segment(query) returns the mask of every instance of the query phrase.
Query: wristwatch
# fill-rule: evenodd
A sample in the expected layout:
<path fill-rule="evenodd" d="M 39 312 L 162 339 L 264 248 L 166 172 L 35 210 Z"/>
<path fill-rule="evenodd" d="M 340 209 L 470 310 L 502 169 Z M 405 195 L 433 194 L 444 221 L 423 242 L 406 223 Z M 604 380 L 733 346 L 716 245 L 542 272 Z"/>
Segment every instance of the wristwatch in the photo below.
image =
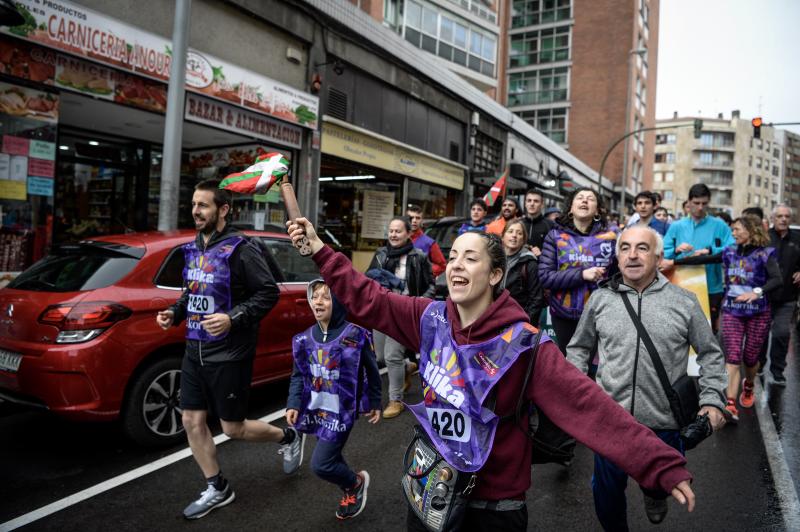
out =
<path fill-rule="evenodd" d="M 759 299 L 763 297 L 763 289 L 760 287 L 756 287 L 753 289 L 753 293 L 755 293 L 758 297 Z"/>

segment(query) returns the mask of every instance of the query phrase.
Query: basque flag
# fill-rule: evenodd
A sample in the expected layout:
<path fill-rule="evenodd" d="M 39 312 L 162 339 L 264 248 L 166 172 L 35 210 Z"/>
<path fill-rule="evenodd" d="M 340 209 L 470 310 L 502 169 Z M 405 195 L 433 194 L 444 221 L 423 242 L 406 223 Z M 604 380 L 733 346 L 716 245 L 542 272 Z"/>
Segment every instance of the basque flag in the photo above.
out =
<path fill-rule="evenodd" d="M 242 172 L 233 173 L 224 178 L 220 184 L 219 188 L 243 194 L 264 194 L 274 184 L 278 182 L 288 173 L 290 162 L 281 153 L 273 152 L 259 155 L 254 164 Z"/>
<path fill-rule="evenodd" d="M 487 205 L 489 207 L 493 206 L 496 202 L 498 198 L 502 195 L 506 185 L 507 171 L 494 183 L 488 192 L 484 195 L 483 200 Z"/>

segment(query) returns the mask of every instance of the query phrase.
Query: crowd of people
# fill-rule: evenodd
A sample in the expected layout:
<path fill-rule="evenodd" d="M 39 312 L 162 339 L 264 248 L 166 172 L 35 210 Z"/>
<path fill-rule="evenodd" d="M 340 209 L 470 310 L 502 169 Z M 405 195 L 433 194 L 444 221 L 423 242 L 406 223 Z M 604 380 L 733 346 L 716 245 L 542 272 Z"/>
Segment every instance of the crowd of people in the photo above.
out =
<path fill-rule="evenodd" d="M 641 486 L 647 518 L 655 524 L 666 519 L 669 495 L 692 510 L 694 503 L 685 453 L 702 438 L 739 418 L 739 409 L 753 407 L 756 375 L 768 365 L 772 384 L 781 387 L 800 284 L 800 236 L 788 229 L 793 210 L 778 204 L 769 221 L 752 210 L 729 222 L 708 213 L 710 190 L 701 183 L 690 188 L 684 217 L 671 221 L 655 193 L 641 192 L 634 199 L 635 215 L 621 223 L 610 217 L 598 192 L 580 187 L 568 195 L 561 209 L 545 208 L 545 196 L 537 189 L 526 192 L 522 208 L 512 197 L 504 198 L 497 219 L 487 220 L 488 207 L 481 199 L 471 202 L 469 220 L 462 225 L 447 257 L 422 227 L 422 209 L 413 205 L 388 224 L 386 245 L 377 250 L 365 274 L 358 272 L 344 255 L 323 244 L 310 221 L 300 218 L 286 223 L 294 242 L 307 238 L 322 278 L 309 284 L 308 301 L 317 323 L 293 338 L 294 362 L 284 429 L 245 418 L 257 324 L 277 301 L 277 289 L 257 245 L 225 223 L 231 197 L 213 181 L 198 184 L 191 204 L 198 238 L 185 247 L 187 288 L 176 304 L 156 316 L 163 329 L 187 321 L 187 344 L 181 379 L 183 419 L 192 451 L 208 486 L 184 511 L 185 518 L 198 518 L 234 500 L 232 485 L 222 475 L 207 420 L 209 410 L 220 418 L 224 432 L 234 439 L 278 442 L 288 475 L 300 468 L 307 434 L 319 439 L 310 464 L 316 475 L 342 489 L 335 517 L 349 520 L 364 511 L 370 479 L 368 472 L 352 470 L 342 454 L 353 425 L 362 413 L 372 423 L 411 412 L 438 459 L 470 478 L 454 525 L 461 530 L 526 530 L 528 518 L 524 495 L 531 485 L 532 444 L 528 416 L 510 415 L 532 405 L 568 435 L 596 451 L 591 485 L 597 518 L 604 530 L 627 530 L 625 486 L 629 475 Z M 675 410 L 672 385 L 686 377 L 691 347 L 700 366 L 697 416 L 690 419 Z M 433 530 L 426 516 L 446 503 L 435 478 L 418 498 L 408 489 L 408 530 Z M 685 265 L 704 267 L 706 292 L 694 293 L 670 281 L 669 274 Z M 422 403 L 403 402 L 417 371 L 423 387 Z M 209 283 L 189 283 L 201 256 L 206 274 L 210 264 L 215 273 Z M 387 366 L 389 403 L 382 408 L 378 362 Z M 444 274 L 448 291 L 446 301 L 435 301 L 435 278 Z M 543 317 L 548 317 L 556 339 L 537 333 Z"/>

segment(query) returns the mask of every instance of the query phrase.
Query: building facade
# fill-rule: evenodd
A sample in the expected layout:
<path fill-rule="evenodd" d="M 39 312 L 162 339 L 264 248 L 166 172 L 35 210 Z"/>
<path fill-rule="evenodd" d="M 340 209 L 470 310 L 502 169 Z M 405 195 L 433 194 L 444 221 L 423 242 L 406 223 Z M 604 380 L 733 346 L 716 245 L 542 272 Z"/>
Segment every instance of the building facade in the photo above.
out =
<path fill-rule="evenodd" d="M 597 170 L 609 146 L 626 132 L 654 125 L 658 32 L 659 0 L 513 0 L 509 33 L 510 38 L 507 106 L 517 115 Z M 642 132 L 630 138 L 626 148 L 623 142 L 610 153 L 603 172 L 617 187 L 621 183 L 626 155 L 629 194 L 649 187 L 652 179 L 650 164 L 643 163 L 652 159 L 654 135 Z"/>
<path fill-rule="evenodd" d="M 385 242 L 387 222 L 413 202 L 422 206 L 426 218 L 466 214 L 470 199 L 482 196 L 517 156 L 521 163 L 508 178 L 510 193 L 558 183 L 594 184 L 598 176 L 588 165 L 498 103 L 466 76 L 444 67 L 445 60 L 425 51 L 375 17 L 384 11 L 385 3 L 341 0 L 309 0 L 300 3 L 277 0 L 193 1 L 187 59 L 178 227 L 193 227 L 189 206 L 194 185 L 202 179 L 219 178 L 249 166 L 258 150 L 279 151 L 292 161 L 291 176 L 302 212 L 317 223 L 323 237 L 350 255 L 358 266 L 365 267 L 374 250 Z M 51 246 L 104 234 L 154 229 L 158 219 L 164 127 L 174 12 L 173 2 L 154 0 L 145 11 L 130 3 L 108 3 L 97 0 L 61 1 L 56 11 L 36 0 L 18 2 L 37 23 L 0 31 L 0 88 L 3 92 L 1 190 L 2 228 L 0 272 L 18 272 L 46 254 Z M 238 227 L 260 229 L 281 227 L 287 215 L 278 193 L 236 197 L 230 220 Z M 465 18 L 475 16 L 472 8 L 494 4 L 471 0 Z M 452 2 L 441 0 L 433 3 L 440 8 Z"/>
<path fill-rule="evenodd" d="M 776 136 L 779 144 L 783 146 L 784 153 L 783 162 L 783 180 L 780 198 L 780 202 L 793 207 L 793 224 L 800 224 L 800 135 L 791 131 L 783 130 L 776 130 Z"/>
<path fill-rule="evenodd" d="M 53 3 L 23 0 L 15 3 L 25 16 L 26 25 L 0 29 L 0 89 L 3 93 L 0 120 L 2 139 L 0 189 L 1 228 L 0 233 L 0 272 L 20 271 L 46 254 L 51 246 L 100 235 L 157 228 L 162 152 L 175 4 L 168 0 L 152 0 L 144 10 L 137 3 L 88 0 Z M 203 179 L 224 177 L 251 164 L 258 149 L 281 152 L 291 160 L 293 175 L 307 175 L 312 139 L 319 126 L 319 98 L 308 90 L 306 68 L 308 57 L 305 42 L 226 3 L 198 0 L 192 3 L 186 75 L 178 216 L 179 227 L 194 227 L 189 209 L 194 185 Z M 286 215 L 277 195 L 235 198 L 231 221 L 244 227 L 263 227 L 270 222 L 281 225 Z"/>
<path fill-rule="evenodd" d="M 696 183 L 705 183 L 711 191 L 710 209 L 715 212 L 724 211 L 735 217 L 746 207 L 760 207 L 767 213 L 781 200 L 784 148 L 773 127 L 761 126 L 760 139 L 753 138 L 753 127 L 750 120 L 741 118 L 738 111 L 733 111 L 731 119 L 717 118 L 702 118 L 702 130 L 699 138 L 695 138 L 694 127 L 695 117 L 678 118 L 657 121 L 659 129 L 656 133 L 653 172 L 653 189 L 662 195 L 662 204 L 676 217 L 682 215 L 682 204 L 688 197 L 689 188 Z"/>
<path fill-rule="evenodd" d="M 507 17 L 507 2 L 498 0 L 383 0 L 381 10 L 379 1 L 364 2 L 359 0 L 349 0 L 352 4 L 357 5 L 375 19 L 403 37 L 407 42 L 443 60 L 442 65 L 459 75 L 498 102 L 503 94 L 506 54 L 502 38 L 504 34 L 503 22 Z"/>

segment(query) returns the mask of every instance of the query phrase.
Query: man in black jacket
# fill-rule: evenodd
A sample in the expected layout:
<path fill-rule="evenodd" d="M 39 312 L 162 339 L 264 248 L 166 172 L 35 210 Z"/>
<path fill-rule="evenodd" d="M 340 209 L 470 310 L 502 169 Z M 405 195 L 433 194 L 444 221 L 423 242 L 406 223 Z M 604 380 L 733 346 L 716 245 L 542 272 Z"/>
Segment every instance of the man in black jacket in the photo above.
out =
<path fill-rule="evenodd" d="M 790 339 L 792 319 L 800 290 L 800 236 L 789 229 L 789 224 L 792 217 L 792 209 L 786 205 L 782 204 L 774 208 L 772 218 L 773 226 L 769 231 L 771 246 L 775 248 L 783 280 L 783 289 L 777 291 L 769 296 L 773 319 L 771 327 L 771 346 L 769 350 L 770 369 L 774 385 L 785 386 L 786 380 L 783 373 L 786 366 L 786 358 Z M 762 366 L 767 361 L 762 359 Z"/>
<path fill-rule="evenodd" d="M 544 239 L 548 232 L 553 226 L 553 222 L 545 218 L 543 213 L 544 207 L 544 195 L 539 191 L 534 189 L 530 189 L 526 192 L 525 199 L 525 209 L 526 213 L 522 220 L 528 234 L 528 245 L 532 253 L 538 258 L 541 254 L 541 250 Z"/>
<path fill-rule="evenodd" d="M 231 207 L 231 193 L 219 188 L 219 181 L 208 180 L 196 185 L 192 200 L 192 214 L 198 234 L 194 242 L 185 245 L 184 292 L 178 301 L 168 309 L 158 313 L 157 322 L 164 329 L 179 325 L 186 319 L 186 349 L 181 370 L 180 405 L 183 411 L 182 420 L 193 455 L 207 480 L 207 489 L 183 511 L 186 519 L 197 519 L 233 501 L 236 495 L 229 483 L 222 475 L 216 456 L 216 448 L 207 420 L 209 410 L 219 417 L 224 433 L 232 438 L 250 441 L 270 441 L 284 445 L 284 462 L 290 455 L 297 469 L 302 459 L 302 439 L 294 429 L 280 429 L 261 421 L 245 419 L 260 321 L 278 301 L 279 290 L 257 244 L 227 224 L 225 218 Z"/>

